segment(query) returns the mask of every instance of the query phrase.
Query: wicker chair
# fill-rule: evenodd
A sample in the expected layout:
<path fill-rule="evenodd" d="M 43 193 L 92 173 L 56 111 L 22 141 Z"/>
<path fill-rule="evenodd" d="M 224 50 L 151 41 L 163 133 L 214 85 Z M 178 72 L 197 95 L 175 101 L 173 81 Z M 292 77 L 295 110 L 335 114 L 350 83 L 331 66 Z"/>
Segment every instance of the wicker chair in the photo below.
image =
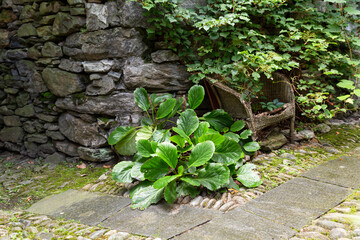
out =
<path fill-rule="evenodd" d="M 257 139 L 257 134 L 260 130 L 278 123 L 286 119 L 290 119 L 290 134 L 291 142 L 295 141 L 294 140 L 295 106 L 295 99 L 293 90 L 288 79 L 285 75 L 278 73 L 273 73 L 273 80 L 262 78 L 263 86 L 262 91 L 264 96 L 268 99 L 278 99 L 285 104 L 283 108 L 276 111 L 265 112 L 258 114 L 254 114 L 251 107 L 252 101 L 245 101 L 242 97 L 240 93 L 229 87 L 219 82 L 212 82 L 208 80 L 206 81 L 205 86 L 210 97 L 211 103 L 213 109 L 222 108 L 226 111 L 233 117 L 237 119 L 242 119 L 246 121 L 249 127 L 253 132 L 254 139 Z"/>

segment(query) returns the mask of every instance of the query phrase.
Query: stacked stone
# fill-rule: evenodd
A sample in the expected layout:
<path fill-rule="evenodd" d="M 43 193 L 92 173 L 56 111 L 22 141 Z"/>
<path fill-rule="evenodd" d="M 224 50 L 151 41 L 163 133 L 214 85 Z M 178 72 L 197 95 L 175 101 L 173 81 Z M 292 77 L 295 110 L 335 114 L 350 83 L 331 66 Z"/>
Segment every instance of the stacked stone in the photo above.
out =
<path fill-rule="evenodd" d="M 118 125 L 138 125 L 143 112 L 134 104 L 133 91 L 138 87 L 144 87 L 150 92 L 171 92 L 175 94 L 188 89 L 190 84 L 187 78 L 186 67 L 180 64 L 177 56 L 162 43 L 145 43 L 146 28 L 150 26 L 143 14 L 144 10 L 138 3 L 125 1 L 77 0 L 58 1 L 48 0 L 2 0 L 0 4 L 0 87 L 0 147 L 34 157 L 45 157 L 56 152 L 90 161 L 108 161 L 115 158 L 106 141 L 110 131 Z"/>

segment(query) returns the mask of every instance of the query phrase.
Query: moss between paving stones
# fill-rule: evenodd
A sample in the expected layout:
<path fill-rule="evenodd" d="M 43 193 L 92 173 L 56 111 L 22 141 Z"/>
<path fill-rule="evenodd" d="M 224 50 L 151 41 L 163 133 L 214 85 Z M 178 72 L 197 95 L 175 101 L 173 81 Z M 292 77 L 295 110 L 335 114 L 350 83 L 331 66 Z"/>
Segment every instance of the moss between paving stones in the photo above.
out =
<path fill-rule="evenodd" d="M 104 168 L 95 167 L 91 167 L 91 165 L 84 169 L 80 169 L 75 166 L 81 163 L 61 163 L 56 166 L 49 164 L 45 164 L 38 160 L 29 160 L 25 162 L 17 161 L 18 156 L 7 155 L 0 158 L 0 184 L 0 208 L 4 210 L 11 209 L 25 209 L 35 202 L 47 196 L 65 191 L 69 189 L 79 189 L 90 182 L 94 182 L 101 175 L 108 170 Z"/>

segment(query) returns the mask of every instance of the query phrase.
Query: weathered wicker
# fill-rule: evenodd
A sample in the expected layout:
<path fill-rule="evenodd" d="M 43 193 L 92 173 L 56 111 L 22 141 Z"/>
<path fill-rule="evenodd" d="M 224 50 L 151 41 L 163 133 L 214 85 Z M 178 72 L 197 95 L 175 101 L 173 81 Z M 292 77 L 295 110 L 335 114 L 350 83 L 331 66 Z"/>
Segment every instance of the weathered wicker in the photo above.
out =
<path fill-rule="evenodd" d="M 295 99 L 293 90 L 288 79 L 285 75 L 278 73 L 274 73 L 272 80 L 266 78 L 262 78 L 263 86 L 262 91 L 264 96 L 269 100 L 278 99 L 286 104 L 282 110 L 275 112 L 265 112 L 258 114 L 254 114 L 251 107 L 252 102 L 243 99 L 240 93 L 222 83 L 207 81 L 206 87 L 212 99 L 212 105 L 213 109 L 222 108 L 226 111 L 233 117 L 239 119 L 243 119 L 247 122 L 248 126 L 253 132 L 253 136 L 256 140 L 258 131 L 287 119 L 291 119 L 290 128 L 291 143 L 294 139 L 295 106 Z"/>

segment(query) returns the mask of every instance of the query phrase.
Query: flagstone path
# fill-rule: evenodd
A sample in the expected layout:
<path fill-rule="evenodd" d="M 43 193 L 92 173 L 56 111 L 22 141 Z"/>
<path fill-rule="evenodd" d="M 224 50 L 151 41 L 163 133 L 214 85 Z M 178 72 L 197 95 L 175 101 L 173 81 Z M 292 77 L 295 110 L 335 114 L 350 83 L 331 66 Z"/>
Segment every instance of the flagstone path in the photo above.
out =
<path fill-rule="evenodd" d="M 187 205 L 172 205 L 162 204 L 154 205 L 143 211 L 130 209 L 130 199 L 124 197 L 81 191 L 69 190 L 60 194 L 48 197 L 34 204 L 27 211 L 38 214 L 43 214 L 56 218 L 72 219 L 84 224 L 104 227 L 143 236 L 150 236 L 155 238 L 180 240 L 195 239 L 213 240 L 224 239 L 288 239 L 294 237 L 300 229 L 338 205 L 356 189 L 360 188 L 360 149 L 356 149 L 350 156 L 343 156 L 325 163 L 310 170 L 301 176 L 287 182 L 242 206 L 225 213 L 218 211 L 200 208 L 193 208 Z"/>

